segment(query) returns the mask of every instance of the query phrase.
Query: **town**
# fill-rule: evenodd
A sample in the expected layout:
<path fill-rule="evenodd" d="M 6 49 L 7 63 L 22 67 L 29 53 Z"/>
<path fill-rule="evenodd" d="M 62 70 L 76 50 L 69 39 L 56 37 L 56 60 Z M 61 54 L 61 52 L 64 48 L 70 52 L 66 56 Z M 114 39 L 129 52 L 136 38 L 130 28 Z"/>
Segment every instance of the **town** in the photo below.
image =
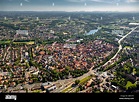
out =
<path fill-rule="evenodd" d="M 103 93 L 132 92 L 139 92 L 139 61 L 139 38 L 138 34 L 139 30 L 139 15 L 137 14 L 127 13 L 123 14 L 119 13 L 113 13 L 77 12 L 79 13 L 72 12 L 5 12 L 1 11 L 0 16 L 0 92 L 3 93 L 9 92 L 10 93 L 75 93 Z M 18 15 L 20 13 L 23 15 Z"/>

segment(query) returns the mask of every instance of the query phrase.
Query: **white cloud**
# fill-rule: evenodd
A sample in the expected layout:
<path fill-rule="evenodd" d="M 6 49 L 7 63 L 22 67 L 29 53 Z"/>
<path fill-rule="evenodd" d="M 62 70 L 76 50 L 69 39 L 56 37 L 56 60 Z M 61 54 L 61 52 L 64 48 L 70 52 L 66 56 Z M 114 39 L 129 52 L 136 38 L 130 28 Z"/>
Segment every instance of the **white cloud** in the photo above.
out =
<path fill-rule="evenodd" d="M 23 0 L 26 2 L 31 2 L 28 0 Z"/>
<path fill-rule="evenodd" d="M 53 4 L 52 2 L 52 6 L 55 6 L 54 2 Z"/>
<path fill-rule="evenodd" d="M 93 2 L 97 2 L 108 3 L 112 3 L 116 1 L 114 0 L 68 0 L 66 1 L 73 2 L 90 2 L 88 1 Z"/>
<path fill-rule="evenodd" d="M 90 1 L 100 2 L 104 2 L 104 0 L 92 0 Z"/>
<path fill-rule="evenodd" d="M 70 2 L 86 2 L 91 1 L 100 2 L 104 2 L 108 0 L 67 0 Z M 110 1 L 111 0 L 109 0 L 109 1 Z"/>
<path fill-rule="evenodd" d="M 139 2 L 139 0 L 68 0 L 66 1 L 73 2 L 88 2 L 89 1 L 96 2 L 109 3 L 123 2 L 124 2 L 128 3 Z"/>
<path fill-rule="evenodd" d="M 80 2 L 91 1 L 89 0 L 68 0 L 66 1 L 73 2 Z"/>
<path fill-rule="evenodd" d="M 23 6 L 22 2 L 21 4 L 20 2 L 20 6 Z"/>
<path fill-rule="evenodd" d="M 120 2 L 120 0 L 89 0 L 92 1 L 96 2 L 109 3 L 113 3 Z M 123 1 L 124 1 L 125 0 L 123 0 Z"/>
<path fill-rule="evenodd" d="M 116 6 L 119 6 L 119 3 L 116 3 Z"/>
<path fill-rule="evenodd" d="M 127 3 L 130 3 L 139 2 L 139 0 L 126 0 Z"/>
<path fill-rule="evenodd" d="M 86 2 L 85 4 L 84 2 L 84 6 L 87 6 Z"/>

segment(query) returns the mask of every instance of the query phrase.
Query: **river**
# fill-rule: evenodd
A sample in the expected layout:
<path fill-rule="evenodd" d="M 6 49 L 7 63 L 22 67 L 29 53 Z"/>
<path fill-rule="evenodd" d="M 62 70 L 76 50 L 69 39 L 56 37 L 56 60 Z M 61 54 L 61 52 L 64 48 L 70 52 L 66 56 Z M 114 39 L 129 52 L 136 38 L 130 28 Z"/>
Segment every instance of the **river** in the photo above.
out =
<path fill-rule="evenodd" d="M 97 33 L 100 28 L 92 30 L 91 30 L 87 33 L 84 35 L 91 35 L 96 33 L 96 31 Z"/>

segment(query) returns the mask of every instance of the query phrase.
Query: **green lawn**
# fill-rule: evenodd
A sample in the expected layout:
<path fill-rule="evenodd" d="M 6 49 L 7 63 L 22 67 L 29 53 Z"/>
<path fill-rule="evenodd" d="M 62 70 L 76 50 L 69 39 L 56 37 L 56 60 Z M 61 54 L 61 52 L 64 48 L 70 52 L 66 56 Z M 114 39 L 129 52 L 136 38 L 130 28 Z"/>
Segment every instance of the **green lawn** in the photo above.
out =
<path fill-rule="evenodd" d="M 72 88 L 71 86 L 69 87 L 68 87 L 61 92 L 64 93 L 68 91 L 68 90 Z"/>
<path fill-rule="evenodd" d="M 129 46 L 125 46 L 124 48 L 131 49 L 133 47 Z"/>
<path fill-rule="evenodd" d="M 34 41 L 30 41 L 28 42 L 13 42 L 13 44 L 24 44 L 31 45 L 35 43 Z M 9 44 L 10 42 L 10 40 L 6 40 L 8 41 L 0 41 L 0 44 Z"/>
<path fill-rule="evenodd" d="M 30 41 L 28 42 L 13 42 L 13 44 L 25 44 L 30 45 L 34 44 L 34 41 Z"/>
<path fill-rule="evenodd" d="M 88 76 L 86 77 L 82 79 L 81 79 L 79 84 L 83 84 L 87 82 L 88 80 L 92 78 L 92 76 Z"/>
<path fill-rule="evenodd" d="M 127 83 L 125 87 L 126 87 L 127 90 L 129 87 L 136 87 L 136 83 L 133 84 L 129 81 L 127 81 Z"/>
<path fill-rule="evenodd" d="M 8 40 L 6 41 L 0 41 L 0 44 L 9 44 L 11 42 Z"/>
<path fill-rule="evenodd" d="M 136 69 L 134 67 L 133 72 L 135 75 L 136 73 Z"/>
<path fill-rule="evenodd" d="M 43 91 L 39 90 L 34 90 L 33 93 L 41 93 Z"/>

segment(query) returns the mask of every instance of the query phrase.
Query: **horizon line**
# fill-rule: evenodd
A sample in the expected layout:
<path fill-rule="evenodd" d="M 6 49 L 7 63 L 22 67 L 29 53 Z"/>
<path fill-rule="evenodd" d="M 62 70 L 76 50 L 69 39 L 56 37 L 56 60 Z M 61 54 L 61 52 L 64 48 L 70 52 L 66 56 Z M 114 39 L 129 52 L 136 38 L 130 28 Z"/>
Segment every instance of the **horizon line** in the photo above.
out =
<path fill-rule="evenodd" d="M 98 10 L 94 11 L 59 11 L 61 10 L 57 11 L 47 10 L 42 11 L 38 11 L 30 10 L 31 11 L 25 10 L 14 10 L 16 11 L 12 10 L 4 10 L 6 11 L 0 10 L 0 12 L 139 12 L 139 11 L 96 11 Z"/>

